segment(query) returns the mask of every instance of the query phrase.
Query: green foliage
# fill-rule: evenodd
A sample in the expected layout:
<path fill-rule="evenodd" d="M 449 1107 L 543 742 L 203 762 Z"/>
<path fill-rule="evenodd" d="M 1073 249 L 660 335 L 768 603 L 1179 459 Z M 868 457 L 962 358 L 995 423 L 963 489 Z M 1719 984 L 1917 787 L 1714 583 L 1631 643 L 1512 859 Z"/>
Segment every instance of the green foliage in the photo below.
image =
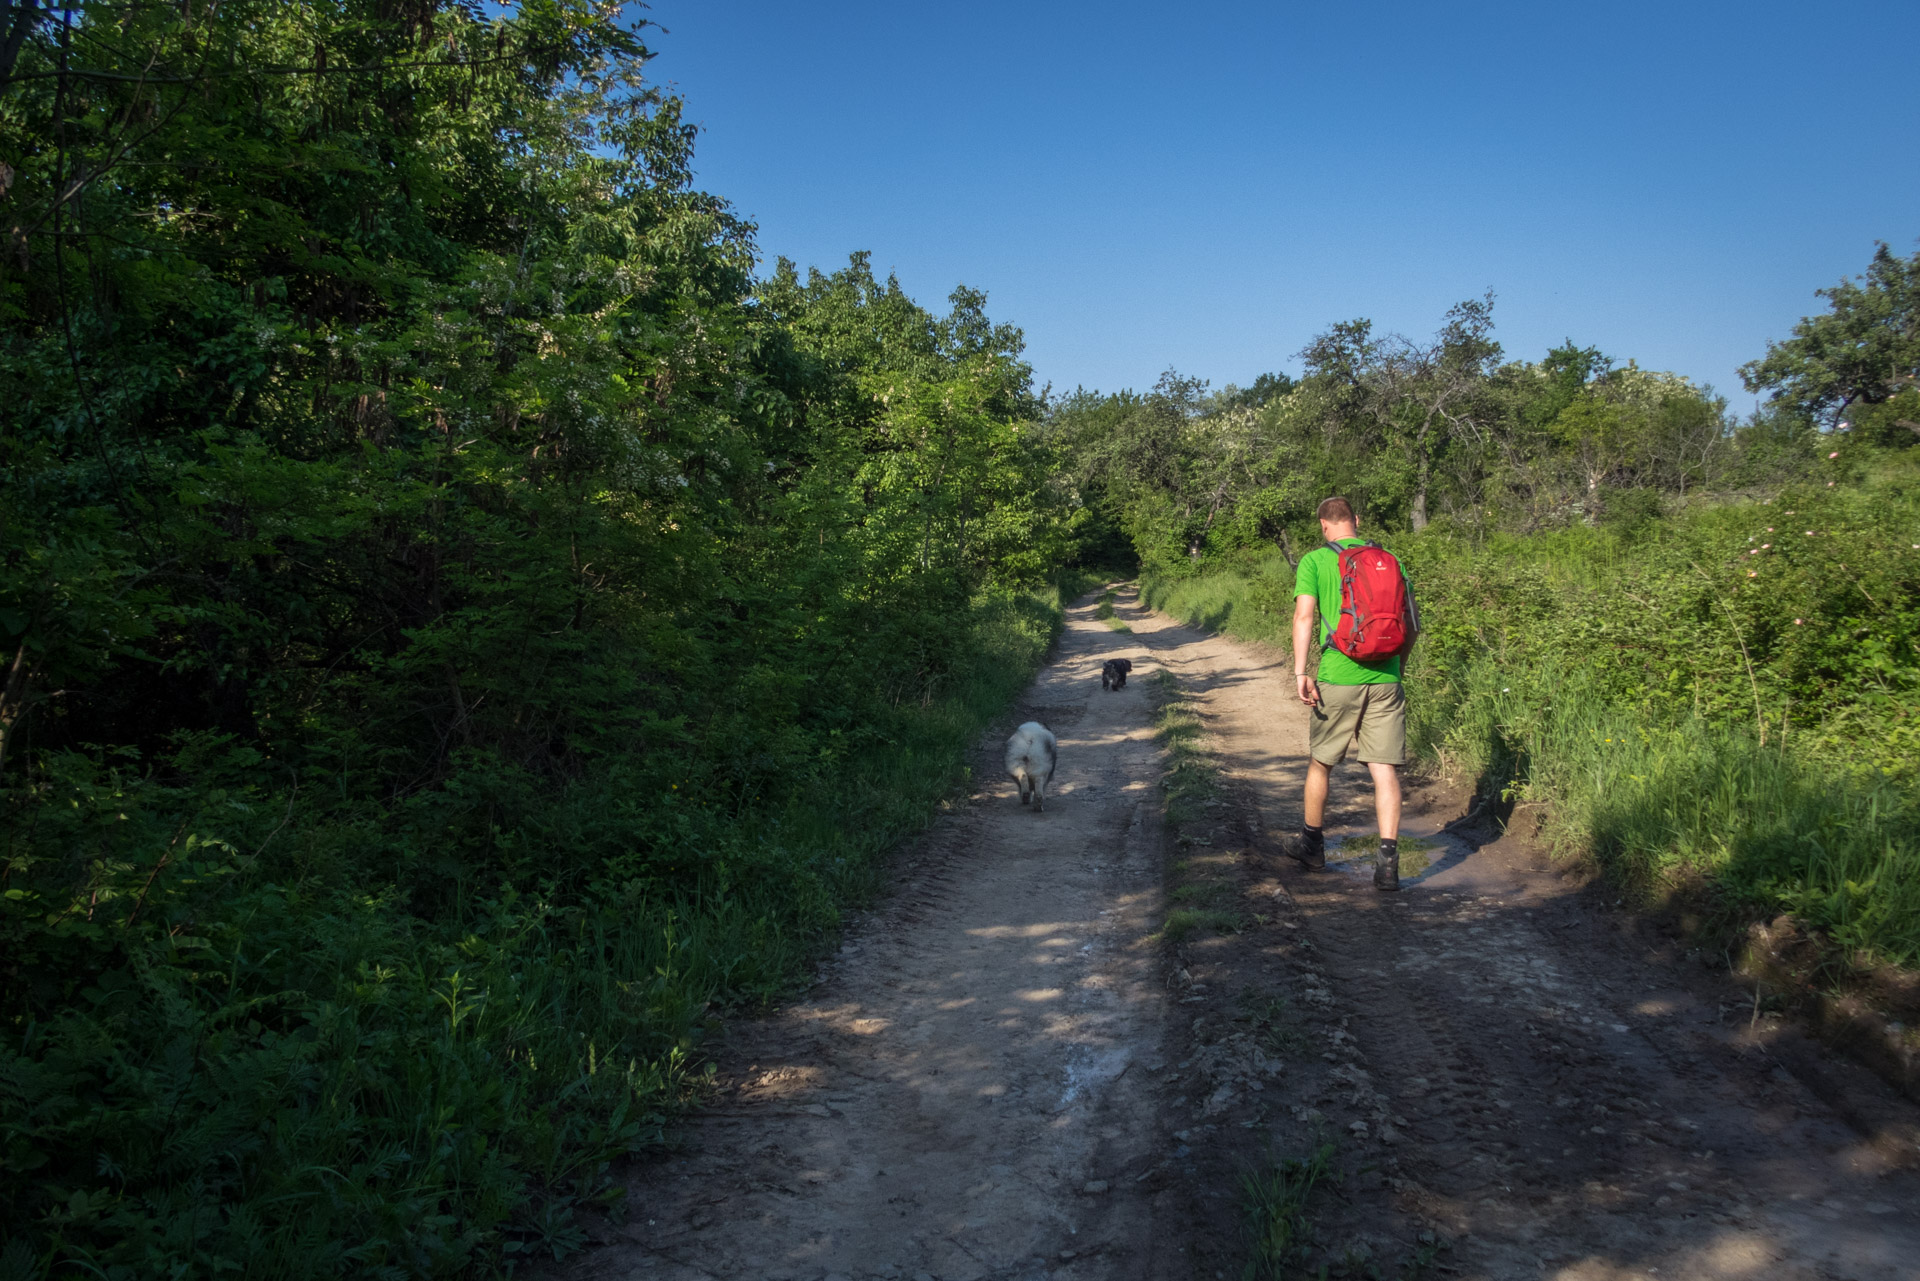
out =
<path fill-rule="evenodd" d="M 1538 363 L 1502 363 L 1492 332 L 1492 301 L 1484 298 L 1455 306 L 1430 342 L 1377 334 L 1365 319 L 1334 325 L 1302 351 L 1308 374 L 1297 383 L 1267 378 L 1260 396 L 1229 389 L 1212 395 L 1203 384 L 1168 371 L 1147 395 L 1077 393 L 1052 405 L 1047 426 L 1088 514 L 1080 527 L 1083 540 L 1127 536 L 1148 576 L 1164 580 L 1240 567 L 1256 549 L 1278 549 L 1290 563 L 1320 542 L 1314 512 L 1321 499 L 1339 493 L 1354 502 L 1368 528 L 1421 528 L 1442 517 L 1473 530 L 1529 530 L 1628 520 L 1651 513 L 1649 502 L 1677 502 L 1697 492 L 1778 483 L 1812 469 L 1817 439 L 1802 419 L 1775 412 L 1736 430 L 1722 400 L 1674 375 L 1616 366 L 1597 351 L 1564 345 Z"/>
<path fill-rule="evenodd" d="M 1903 261 L 1882 243 L 1863 276 L 1817 292 L 1830 303 L 1827 314 L 1801 319 L 1789 340 L 1768 345 L 1767 355 L 1740 370 L 1748 391 L 1770 391 L 1773 401 L 1805 418 L 1836 424 L 1851 414 L 1857 421 L 1849 424 L 1860 437 L 1881 444 L 1912 446 L 1920 435 L 1920 251 Z"/>
<path fill-rule="evenodd" d="M 1708 876 L 1743 913 L 1795 912 L 1843 942 L 1910 965 L 1920 960 L 1920 898 L 1908 893 L 1920 861 L 1913 825 L 1920 764 L 1920 647 L 1920 556 L 1910 537 L 1920 505 L 1913 490 L 1791 489 L 1768 501 L 1712 507 L 1638 531 L 1576 531 L 1469 551 L 1453 544 L 1414 545 L 1408 553 L 1433 627 L 1418 658 L 1414 699 L 1416 737 L 1480 776 L 1489 798 L 1552 798 L 1560 839 L 1593 853 L 1625 882 L 1651 894 L 1678 872 Z"/>
<path fill-rule="evenodd" d="M 1789 911 L 1851 952 L 1910 966 L 1920 963 L 1920 843 L 1914 836 L 1920 811 L 1912 784 L 1880 773 L 1852 772 L 1820 752 L 1776 741 L 1764 747 L 1748 727 L 1714 722 L 1689 711 L 1659 720 L 1614 705 L 1590 668 L 1487 661 L 1458 674 L 1446 694 L 1460 702 L 1436 706 L 1437 747 L 1478 778 L 1497 812 L 1524 798 L 1552 801 L 1550 834 L 1560 844 L 1590 854 L 1624 887 L 1644 899 L 1659 898 L 1678 880 L 1711 883 L 1726 916 L 1737 923 Z"/>
<path fill-rule="evenodd" d="M 1474 550 L 1451 539 L 1409 544 L 1405 551 L 1432 622 L 1420 647 L 1422 669 L 1439 681 L 1481 656 L 1506 650 L 1589 670 L 1604 700 L 1645 718 L 1669 722 L 1683 709 L 1718 724 L 1743 724 L 1762 745 L 1790 733 L 1795 747 L 1850 770 L 1868 769 L 1911 780 L 1920 752 L 1912 710 L 1920 683 L 1920 653 L 1913 640 L 1920 621 L 1920 561 L 1910 539 L 1918 496 L 1910 491 L 1822 489 L 1786 490 L 1771 500 L 1704 507 L 1677 520 L 1608 531 L 1571 530 L 1531 539 L 1494 539 Z"/>
<path fill-rule="evenodd" d="M 518 5 L 491 19 L 470 4 L 244 3 L 75 5 L 37 23 L 0 98 L 0 169 L 17 226 L 0 270 L 0 388 L 9 416 L 0 444 L 0 861 L 0 1202 L 39 1270 L 316 1276 L 445 1274 L 572 1248 L 571 1208 L 607 1195 L 607 1163 L 658 1138 L 663 1118 L 700 1087 L 700 1040 L 717 1011 L 771 999 L 813 958 L 887 846 L 925 821 L 973 738 L 1037 666 L 1060 612 L 1043 578 L 1064 559 L 1077 516 L 1029 419 L 1039 413 L 1017 330 L 988 321 L 980 293 L 960 288 L 943 318 L 872 278 L 864 259 L 803 282 L 787 263 L 756 285 L 751 228 L 689 182 L 692 135 L 678 101 L 642 80 L 644 26 L 584 0 Z"/>
<path fill-rule="evenodd" d="M 1142 575 L 1141 588 L 1142 602 L 1189 625 L 1228 633 L 1243 639 L 1284 647 L 1290 645 L 1295 580 L 1294 567 L 1277 554 L 1196 576 Z"/>

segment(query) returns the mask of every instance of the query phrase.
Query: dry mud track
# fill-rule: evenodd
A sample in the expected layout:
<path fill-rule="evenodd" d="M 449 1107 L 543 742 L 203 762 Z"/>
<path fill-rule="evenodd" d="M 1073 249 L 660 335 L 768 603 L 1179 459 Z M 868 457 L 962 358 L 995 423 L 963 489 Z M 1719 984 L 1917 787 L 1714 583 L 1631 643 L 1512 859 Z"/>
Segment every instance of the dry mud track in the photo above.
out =
<path fill-rule="evenodd" d="M 899 858 L 890 896 L 852 929 L 805 999 L 728 1031 L 714 1104 L 687 1125 L 679 1153 L 634 1167 L 624 1222 L 601 1229 L 602 1246 L 564 1270 L 572 1278 L 941 1278 L 1236 1278 L 1247 1259 L 1239 1183 L 1242 1171 L 1334 1143 L 1341 1183 L 1313 1201 L 1314 1242 L 1288 1273 L 1622 1281 L 1626 1278 L 1920 1278 L 1916 1110 L 1871 1077 L 1752 1012 L 1741 992 L 1553 873 L 1519 839 L 1441 835 L 1435 864 L 1397 896 L 1376 894 L 1358 869 L 1307 873 L 1275 857 L 1272 837 L 1296 826 L 1305 730 L 1283 657 L 1172 623 L 1122 600 L 1133 633 L 1112 633 L 1082 604 L 1021 709 L 980 747 L 976 789 Z M 1164 829 L 1150 690 L 1155 667 L 1167 668 L 1195 698 L 1225 784 L 1220 798 L 1177 832 Z M 996 759 L 1005 729 L 1034 716 L 1059 734 L 1062 765 L 1046 813 L 1021 808 Z M 1234 911 L 1242 929 L 1165 947 L 1155 938 L 1167 890 Z M 1369 831 L 1362 772 L 1336 777 L 1334 823 Z M 1410 806 L 1408 832 L 1433 835 L 1456 813 L 1439 793 Z M 1098 665 L 1116 654 L 1137 664 L 1126 692 L 1102 694 Z"/>

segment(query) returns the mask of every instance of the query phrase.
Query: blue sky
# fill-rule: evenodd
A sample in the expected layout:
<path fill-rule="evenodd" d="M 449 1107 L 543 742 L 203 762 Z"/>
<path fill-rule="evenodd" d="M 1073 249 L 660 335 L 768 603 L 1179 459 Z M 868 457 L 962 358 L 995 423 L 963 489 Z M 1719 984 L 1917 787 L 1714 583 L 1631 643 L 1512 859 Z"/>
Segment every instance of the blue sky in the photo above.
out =
<path fill-rule="evenodd" d="M 698 181 L 758 223 L 761 252 L 832 270 L 859 248 L 937 310 L 956 281 L 988 291 L 993 317 L 1023 326 L 1038 377 L 1061 389 L 1147 387 L 1168 365 L 1222 384 L 1299 366 L 1294 353 L 1329 323 L 1358 316 L 1416 337 L 1432 332 L 1451 303 L 1493 289 L 1499 335 L 1511 355 L 1534 359 L 1564 338 L 1712 384 L 1747 408 L 1735 370 L 1820 304 L 1811 291 L 1863 269 L 1878 238 L 1909 254 L 1920 240 L 1920 77 L 1912 73 L 1920 4 L 1395 4 L 869 3 L 655 0 L 652 75 L 681 90 L 698 125 Z"/>

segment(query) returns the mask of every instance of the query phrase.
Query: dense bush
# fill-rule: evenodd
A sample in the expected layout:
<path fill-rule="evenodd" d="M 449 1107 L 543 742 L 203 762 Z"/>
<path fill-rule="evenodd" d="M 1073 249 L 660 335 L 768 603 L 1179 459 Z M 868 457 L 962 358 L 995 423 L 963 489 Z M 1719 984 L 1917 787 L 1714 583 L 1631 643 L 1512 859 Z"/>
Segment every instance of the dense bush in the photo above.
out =
<path fill-rule="evenodd" d="M 237 1270 L 243 1275 L 433 1275 L 524 1250 L 559 1251 L 579 1242 L 570 1208 L 618 1192 L 605 1181 L 609 1160 L 659 1139 L 662 1120 L 698 1082 L 699 1041 L 717 1009 L 771 998 L 813 958 L 847 900 L 867 890 L 881 850 L 925 821 L 979 731 L 1036 668 L 1059 614 L 1037 594 L 998 593 L 979 600 L 944 691 L 863 717 L 859 728 L 884 750 L 822 761 L 811 785 L 774 804 L 736 809 L 691 782 L 647 793 L 645 772 L 620 759 L 524 808 L 497 829 L 492 847 L 435 848 L 448 829 L 421 810 L 348 810 L 241 783 L 222 787 L 201 775 L 171 786 L 138 769 L 66 756 L 44 771 L 40 803 L 14 841 L 7 935 L 13 1016 L 0 1057 L 0 1118 L 9 1227 L 42 1264 L 83 1259 L 114 1275 Z M 86 852 L 97 871 L 86 898 L 53 902 L 29 859 L 44 848 Z M 452 901 L 423 913 L 390 870 L 432 859 Z M 475 769 L 449 779 L 448 811 L 478 802 L 460 795 L 487 783 Z"/>
<path fill-rule="evenodd" d="M 0 266 L 0 642 L 6 659 L 0 697 L 0 1186 L 10 1271 L 276 1276 L 442 1275 L 573 1242 L 570 1207 L 605 1193 L 608 1160 L 649 1141 L 700 1070 L 698 1039 L 715 1011 L 778 993 L 868 882 L 875 854 L 923 820 L 973 737 L 1038 663 L 1058 614 L 1045 582 L 1074 519 L 1027 422 L 1039 412 L 1016 330 L 987 321 L 981 295 L 961 288 L 937 318 L 856 261 L 831 277 L 780 265 L 756 282 L 751 228 L 689 182 L 691 128 L 640 72 L 649 52 L 615 5 L 549 0 L 488 19 L 467 3 L 27 6 L 28 32 L 0 96 L 0 175 L 15 232 Z"/>
<path fill-rule="evenodd" d="M 1479 775 L 1489 797 L 1523 795 L 1555 801 L 1557 836 L 1595 854 L 1625 881 L 1651 892 L 1679 873 L 1709 876 L 1730 900 L 1753 912 L 1793 911 L 1844 943 L 1908 964 L 1920 963 L 1920 841 L 1914 836 L 1920 812 L 1920 551 L 1913 546 L 1920 488 L 1908 485 L 1785 491 L 1773 499 L 1713 506 L 1626 532 L 1585 530 L 1470 549 L 1430 539 L 1408 548 L 1434 623 L 1416 670 L 1422 733 L 1428 745 Z"/>

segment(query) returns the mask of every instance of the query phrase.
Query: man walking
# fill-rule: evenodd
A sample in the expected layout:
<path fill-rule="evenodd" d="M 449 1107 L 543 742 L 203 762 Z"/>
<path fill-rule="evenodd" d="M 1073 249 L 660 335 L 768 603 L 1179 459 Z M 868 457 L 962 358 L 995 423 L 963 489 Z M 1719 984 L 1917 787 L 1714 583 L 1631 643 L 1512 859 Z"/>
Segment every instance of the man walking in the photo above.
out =
<path fill-rule="evenodd" d="M 1399 890 L 1397 838 L 1402 806 L 1398 768 L 1406 762 L 1406 722 L 1400 659 L 1417 623 L 1403 571 L 1395 585 L 1406 601 L 1405 640 L 1390 656 L 1369 660 L 1353 658 L 1335 646 L 1335 630 L 1341 629 L 1340 643 L 1367 653 L 1367 646 L 1351 644 L 1346 638 L 1360 620 L 1354 618 L 1342 629 L 1342 549 L 1371 546 L 1359 538 L 1354 510 L 1346 498 L 1330 497 L 1316 509 L 1325 545 L 1304 555 L 1297 566 L 1293 629 L 1293 667 L 1298 696 L 1310 709 L 1310 755 L 1304 792 L 1304 823 L 1300 836 L 1289 841 L 1285 852 L 1311 870 L 1325 867 L 1323 823 L 1332 767 L 1343 760 L 1349 746 L 1357 743 L 1359 761 L 1367 765 L 1373 781 L 1380 839 L 1373 884 L 1381 891 Z M 1385 553 L 1368 552 L 1376 563 L 1399 568 Z M 1318 654 L 1317 677 L 1311 659 Z M 1349 599 L 1348 614 L 1358 613 Z"/>

